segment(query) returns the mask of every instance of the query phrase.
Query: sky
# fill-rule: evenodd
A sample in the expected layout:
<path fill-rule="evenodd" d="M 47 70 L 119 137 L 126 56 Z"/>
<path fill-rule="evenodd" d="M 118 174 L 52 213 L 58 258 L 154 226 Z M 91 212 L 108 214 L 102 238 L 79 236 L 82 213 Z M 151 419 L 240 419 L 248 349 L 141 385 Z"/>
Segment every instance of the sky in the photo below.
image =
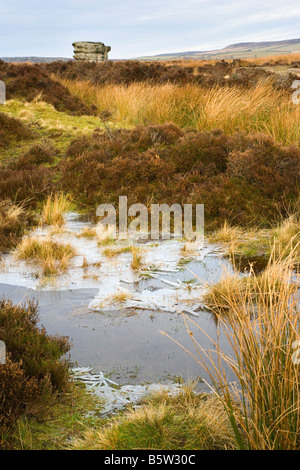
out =
<path fill-rule="evenodd" d="M 110 59 L 125 59 L 171 52 L 204 51 L 218 49 L 237 42 L 282 40 L 300 38 L 300 0 L 294 0 L 221 0 L 55 0 L 0 0 L 0 57 L 23 56 L 64 57 L 72 57 L 73 53 L 72 43 L 76 41 L 99 41 L 111 46 Z"/>

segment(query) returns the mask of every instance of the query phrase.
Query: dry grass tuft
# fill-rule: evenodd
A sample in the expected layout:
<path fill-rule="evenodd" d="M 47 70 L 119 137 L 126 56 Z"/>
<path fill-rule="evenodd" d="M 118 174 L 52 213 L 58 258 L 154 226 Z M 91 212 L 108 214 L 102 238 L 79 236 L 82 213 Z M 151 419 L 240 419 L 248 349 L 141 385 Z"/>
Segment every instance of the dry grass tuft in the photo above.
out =
<path fill-rule="evenodd" d="M 74 248 L 69 244 L 61 244 L 50 239 L 46 240 L 40 240 L 34 237 L 28 237 L 23 239 L 16 249 L 16 255 L 19 259 L 36 261 L 41 264 L 44 276 L 49 276 L 58 274 L 66 270 L 68 267 L 72 258 L 76 255 Z"/>
<path fill-rule="evenodd" d="M 199 327 L 194 321 L 184 315 L 184 320 L 196 352 L 195 354 L 188 351 L 209 375 L 213 392 L 222 400 L 233 430 L 238 448 L 256 450 L 290 450 L 299 448 L 300 424 L 299 414 L 300 398 L 299 364 L 297 366 L 297 344 L 299 344 L 299 276 L 292 272 L 294 261 L 291 253 L 289 258 L 274 261 L 260 277 L 253 274 L 236 287 L 236 279 L 227 278 L 221 297 L 223 304 L 219 303 L 216 313 L 220 328 L 224 333 L 231 348 L 230 356 L 224 353 L 218 341 L 212 341 L 214 353 L 204 350 L 194 334 L 189 329 L 190 322 Z M 231 384 L 225 371 L 229 369 L 236 377 L 236 382 Z M 225 318 L 223 305 L 225 305 L 226 316 Z"/>
<path fill-rule="evenodd" d="M 213 242 L 217 242 L 226 243 L 232 242 L 238 239 L 242 236 L 243 232 L 241 228 L 239 227 L 230 225 L 226 220 L 221 228 L 216 230 L 211 236 L 209 240 L 209 241 Z"/>
<path fill-rule="evenodd" d="M 120 254 L 127 253 L 131 251 L 131 247 L 129 246 L 120 246 L 118 247 L 105 247 L 102 251 L 103 255 L 107 257 L 108 258 L 113 258 L 120 255 Z"/>
<path fill-rule="evenodd" d="M 271 294 L 273 304 L 281 295 L 281 300 L 286 287 L 289 293 L 289 285 L 292 274 L 292 269 L 284 258 L 278 258 L 274 248 L 272 254 L 266 267 L 260 274 L 256 274 L 251 266 L 249 274 L 242 277 L 238 270 L 231 276 L 225 269 L 222 279 L 215 285 L 208 286 L 208 291 L 204 296 L 204 303 L 214 310 L 214 312 L 222 316 L 225 311 L 230 311 L 233 302 L 237 305 L 246 303 L 246 305 L 259 304 L 265 305 L 269 300 Z"/>
<path fill-rule="evenodd" d="M 134 270 L 139 270 L 142 266 L 142 252 L 143 250 L 139 247 L 132 246 L 131 249 L 132 256 L 131 267 Z"/>
<path fill-rule="evenodd" d="M 192 449 L 207 450 L 234 449 L 235 445 L 233 434 L 230 428 L 230 424 L 221 401 L 213 396 L 196 394 L 191 386 L 185 386 L 177 396 L 170 396 L 166 391 L 161 391 L 146 398 L 142 406 L 128 411 L 123 415 L 114 418 L 106 425 L 86 432 L 83 438 L 74 440 L 70 448 L 76 450 L 86 450 L 90 449 L 101 450 L 124 450 L 138 449 L 177 450 Z"/>
<path fill-rule="evenodd" d="M 15 246 L 23 235 L 26 227 L 30 218 L 29 214 L 27 214 L 23 206 L 15 204 L 9 200 L 2 200 L 0 203 L 0 249 L 5 250 L 9 249 Z"/>
<path fill-rule="evenodd" d="M 98 239 L 98 243 L 100 246 L 103 245 L 108 245 L 113 243 L 115 239 L 115 227 L 112 225 L 104 225 L 100 223 L 98 223 L 95 230 L 96 230 L 96 235 Z"/>
<path fill-rule="evenodd" d="M 192 83 L 179 86 L 173 83 L 168 83 L 157 85 L 146 83 L 132 83 L 127 86 L 114 84 L 108 84 L 100 86 L 94 85 L 87 81 L 60 80 L 64 85 L 74 94 L 87 104 L 95 103 L 100 114 L 110 108 L 113 121 L 129 126 L 134 126 L 151 122 L 161 124 L 172 122 L 181 127 L 191 127 L 208 131 L 218 128 L 222 129 L 226 134 L 232 134 L 238 129 L 248 132 L 265 132 L 283 144 L 298 143 L 300 138 L 298 122 L 300 114 L 300 108 L 292 103 L 291 98 L 285 91 L 276 89 L 272 78 L 259 79 L 254 86 L 245 87 L 235 86 L 227 87 L 216 85 L 209 87 L 205 87 Z"/>
<path fill-rule="evenodd" d="M 69 197 L 61 193 L 62 194 L 56 194 L 53 196 L 49 196 L 43 206 L 42 211 L 42 224 L 50 225 L 61 226 L 65 223 L 64 214 L 69 210 L 71 205 L 71 201 Z"/>

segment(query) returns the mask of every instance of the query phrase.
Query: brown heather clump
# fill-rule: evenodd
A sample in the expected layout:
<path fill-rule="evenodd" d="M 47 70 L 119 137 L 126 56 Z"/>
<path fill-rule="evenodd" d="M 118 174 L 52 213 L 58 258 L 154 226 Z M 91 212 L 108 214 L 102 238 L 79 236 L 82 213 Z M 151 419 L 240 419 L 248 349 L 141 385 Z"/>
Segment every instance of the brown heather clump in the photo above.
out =
<path fill-rule="evenodd" d="M 115 62 L 109 61 L 102 63 L 83 63 L 71 61 L 66 63 L 59 62 L 55 62 L 48 64 L 43 64 L 43 68 L 49 73 L 53 73 L 62 78 L 74 80 L 88 80 L 92 83 L 102 85 L 109 83 L 129 85 L 131 83 L 149 81 L 153 83 L 160 84 L 169 82 L 182 84 L 193 81 L 193 69 L 191 68 L 176 66 L 167 66 L 162 63 L 154 62 L 145 62 L 130 60 L 126 61 L 119 61 Z"/>
<path fill-rule="evenodd" d="M 44 140 L 39 142 L 35 142 L 28 150 L 21 155 L 15 163 L 15 167 L 20 168 L 29 168 L 33 166 L 45 164 L 52 164 L 57 153 L 55 148 L 50 141 Z"/>
<path fill-rule="evenodd" d="M 239 60 L 229 61 L 222 60 L 211 63 L 200 62 L 197 67 L 191 62 L 178 63 L 174 62 L 140 61 L 129 60 L 115 62 L 109 61 L 102 63 L 83 63 L 71 61 L 69 62 L 57 62 L 39 65 L 48 73 L 52 74 L 61 79 L 75 81 L 87 81 L 92 85 L 99 85 L 101 86 L 111 84 L 127 86 L 134 83 L 150 83 L 154 85 L 161 85 L 169 83 L 181 85 L 190 84 L 199 84 L 206 87 L 212 87 L 217 85 L 227 87 L 236 86 L 245 88 L 257 85 L 259 81 L 274 77 L 274 85 L 276 88 L 288 90 L 291 84 L 291 78 L 273 74 L 269 71 L 254 67 L 250 68 L 248 62 Z"/>
<path fill-rule="evenodd" d="M 99 132 L 74 140 L 67 151 L 67 157 L 60 162 L 61 178 L 60 182 L 62 191 L 70 193 L 81 206 L 89 209 L 93 212 L 98 205 L 104 202 L 117 202 L 120 195 L 127 194 L 129 204 L 140 202 L 149 206 L 152 202 L 205 204 L 206 229 L 212 229 L 223 226 L 225 219 L 235 225 L 267 225 L 285 215 L 289 204 L 297 199 L 300 176 L 300 152 L 297 146 L 281 146 L 272 137 L 260 133 L 249 135 L 243 132 L 237 132 L 229 136 L 220 130 L 206 131 L 182 130 L 173 124 L 166 124 L 159 126 L 139 126 L 131 130 L 115 130 L 111 135 Z"/>
<path fill-rule="evenodd" d="M 27 227 L 30 226 L 33 221 L 33 218 L 31 214 L 25 211 L 24 207 L 17 205 L 13 203 L 9 200 L 2 200 L 0 203 L 0 251 L 10 249 L 16 246 L 20 239 L 23 235 Z"/>
<path fill-rule="evenodd" d="M 35 378 L 28 378 L 22 368 L 22 363 L 13 362 L 8 358 L 5 365 L 0 365 L 0 445 L 0 449 L 5 448 L 5 440 L 17 421 L 26 411 L 30 406 L 32 404 L 38 400 L 38 386 Z"/>
<path fill-rule="evenodd" d="M 0 167 L 0 199 L 9 199 L 17 203 L 22 203 L 26 204 L 26 207 L 35 208 L 40 200 L 41 202 L 53 189 L 52 177 L 54 173 L 49 169 L 44 167 L 26 168 L 23 169 L 13 168 L 13 163 L 12 166 Z"/>
<path fill-rule="evenodd" d="M 240 178 L 258 187 L 260 191 L 268 196 L 278 197 L 285 192 L 294 193 L 294 189 L 297 185 L 299 181 L 300 167 L 300 150 L 296 145 L 284 147 L 275 144 L 273 139 L 262 134 L 257 135 L 245 137 L 241 150 L 237 150 L 230 152 L 228 159 L 228 168 L 227 172 L 229 176 Z"/>
<path fill-rule="evenodd" d="M 0 300 L 0 340 L 5 342 L 8 360 L 6 365 L 0 365 L 0 448 L 4 447 L 9 444 L 6 439 L 9 432 L 23 414 L 29 413 L 40 418 L 45 407 L 50 406 L 57 394 L 67 390 L 69 386 L 69 361 L 60 359 L 69 351 L 70 347 L 67 338 L 47 335 L 46 330 L 37 326 L 39 319 L 37 305 L 30 303 L 26 306 L 14 306 L 11 301 Z"/>
<path fill-rule="evenodd" d="M 53 105 L 58 111 L 62 111 L 74 115 L 91 115 L 95 114 L 95 108 L 86 106 L 78 97 L 72 95 L 68 89 L 54 79 L 44 70 L 40 64 L 17 64 L 0 62 L 0 79 L 6 83 L 7 99 L 23 99 L 30 102 L 40 97 L 45 101 Z"/>
<path fill-rule="evenodd" d="M 11 141 L 18 141 L 35 138 L 35 133 L 21 121 L 17 119 L 10 117 L 3 113 L 0 113 L 0 148 L 5 147 L 9 145 Z"/>

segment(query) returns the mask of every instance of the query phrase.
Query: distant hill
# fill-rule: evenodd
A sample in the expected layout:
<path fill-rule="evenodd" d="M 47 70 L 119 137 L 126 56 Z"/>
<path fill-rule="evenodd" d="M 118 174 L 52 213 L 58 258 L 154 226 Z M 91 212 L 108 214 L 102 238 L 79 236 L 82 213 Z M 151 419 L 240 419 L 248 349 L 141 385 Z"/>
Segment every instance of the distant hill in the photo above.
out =
<path fill-rule="evenodd" d="M 64 61 L 66 62 L 74 59 L 69 58 L 53 57 L 54 58 L 48 57 L 0 57 L 0 61 L 1 60 L 5 62 L 18 62 L 23 63 L 27 62 L 34 63 L 49 63 L 57 61 Z"/>
<path fill-rule="evenodd" d="M 259 57 L 266 57 L 270 56 L 290 54 L 295 52 L 300 53 L 300 38 L 294 39 L 280 41 L 258 42 L 249 42 L 232 44 L 220 50 L 204 51 L 197 51 L 175 52 L 150 56 L 144 56 L 133 59 L 135 60 L 157 60 L 190 59 L 206 60 L 215 59 L 231 59 Z M 0 57 L 0 60 L 7 62 L 21 62 L 44 63 L 48 63 L 56 61 L 66 61 L 75 60 L 71 58 L 51 57 Z M 125 60 L 123 59 L 113 59 L 113 61 L 120 60 Z"/>
<path fill-rule="evenodd" d="M 296 39 L 279 41 L 259 42 L 236 43 L 219 50 L 207 51 L 192 51 L 173 53 L 161 54 L 153 56 L 149 56 L 139 57 L 138 60 L 161 60 L 184 59 L 196 59 L 200 60 L 221 59 L 230 59 L 271 56 L 277 55 L 288 54 L 295 52 L 300 53 L 300 38 Z"/>

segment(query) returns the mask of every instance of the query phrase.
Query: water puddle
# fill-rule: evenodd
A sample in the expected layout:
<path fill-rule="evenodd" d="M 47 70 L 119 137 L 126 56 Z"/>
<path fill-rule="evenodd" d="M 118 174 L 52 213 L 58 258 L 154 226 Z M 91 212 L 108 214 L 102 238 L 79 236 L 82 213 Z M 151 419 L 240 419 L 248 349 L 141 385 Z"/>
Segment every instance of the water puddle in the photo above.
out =
<path fill-rule="evenodd" d="M 17 260 L 13 253 L 4 256 L 0 268 L 0 295 L 11 299 L 16 303 L 35 298 L 39 303 L 41 323 L 49 333 L 69 336 L 72 343 L 71 360 L 87 376 L 89 370 L 94 376 L 89 375 L 90 387 L 99 380 L 106 391 L 111 388 L 106 380 L 111 380 L 121 386 L 141 387 L 141 393 L 154 384 L 171 384 L 177 376 L 186 380 L 210 380 L 186 351 L 195 353 L 182 316 L 182 311 L 195 321 L 191 328 L 203 348 L 215 351 L 214 341 L 218 341 L 225 352 L 230 350 L 226 340 L 220 333 L 214 317 L 205 307 L 201 300 L 207 284 L 216 282 L 222 277 L 222 267 L 233 273 L 232 266 L 217 246 L 189 244 L 182 240 L 148 241 L 137 241 L 133 244 L 140 250 L 141 264 L 138 270 L 132 269 L 132 255 L 128 242 L 118 242 L 109 248 L 125 248 L 119 255 L 110 257 L 105 254 L 105 246 L 99 246 L 96 237 L 77 236 L 92 225 L 88 222 L 81 220 L 76 214 L 69 213 L 64 230 L 55 233 L 51 227 L 36 229 L 32 234 L 42 240 L 49 238 L 64 243 L 69 243 L 76 249 L 77 255 L 73 258 L 68 271 L 47 282 L 42 281 L 39 265 L 34 263 Z M 166 332 L 176 343 L 162 335 L 160 331 Z M 130 389 L 124 389 L 125 396 L 130 396 Z M 202 335 L 199 327 L 206 333 Z"/>

